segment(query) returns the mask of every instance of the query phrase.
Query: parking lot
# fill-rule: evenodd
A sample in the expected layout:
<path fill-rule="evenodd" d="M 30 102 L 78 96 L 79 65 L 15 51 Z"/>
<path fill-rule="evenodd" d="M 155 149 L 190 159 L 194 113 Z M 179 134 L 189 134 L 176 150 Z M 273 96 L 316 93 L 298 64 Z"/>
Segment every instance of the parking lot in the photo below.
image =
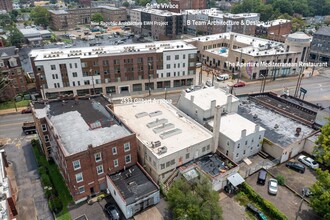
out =
<path fill-rule="evenodd" d="M 284 176 L 285 178 L 285 184 L 291 188 L 298 193 L 302 192 L 303 187 L 309 187 L 315 183 L 316 182 L 315 171 L 305 166 L 305 173 L 302 174 L 286 167 L 286 163 L 274 167 L 268 170 L 269 172 L 275 176 L 280 175 Z M 298 162 L 297 157 L 289 161 L 293 162 Z"/>
<path fill-rule="evenodd" d="M 256 192 L 264 198 L 272 203 L 282 212 L 290 219 L 295 219 L 302 199 L 293 192 L 284 186 L 278 186 L 278 192 L 276 196 L 270 195 L 268 193 L 268 181 L 271 177 L 268 173 L 266 183 L 265 185 L 258 185 L 257 183 L 258 175 L 258 171 L 251 176 L 246 179 L 247 183 L 251 185 Z M 303 201 L 302 208 L 298 215 L 298 219 L 307 220 L 312 220 L 319 219 L 309 206 L 307 202 Z"/>

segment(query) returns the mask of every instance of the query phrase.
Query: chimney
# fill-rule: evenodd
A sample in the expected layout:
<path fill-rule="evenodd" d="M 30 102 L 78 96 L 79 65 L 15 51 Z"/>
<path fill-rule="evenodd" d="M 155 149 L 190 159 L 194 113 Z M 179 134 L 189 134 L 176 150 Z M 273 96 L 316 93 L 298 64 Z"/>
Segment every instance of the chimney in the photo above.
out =
<path fill-rule="evenodd" d="M 195 96 L 191 95 L 191 99 L 190 97 L 192 103 L 194 103 L 194 97 Z"/>
<path fill-rule="evenodd" d="M 211 108 L 210 106 L 211 112 L 211 116 L 216 114 L 215 113 L 214 111 L 216 106 L 216 100 L 212 100 L 211 103 Z"/>
<path fill-rule="evenodd" d="M 228 108 L 226 108 L 228 112 L 231 112 L 232 100 L 232 95 L 231 94 L 227 96 L 227 105 L 226 103 L 227 107 Z"/>
<path fill-rule="evenodd" d="M 259 132 L 260 127 L 257 123 L 255 126 L 255 132 Z"/>
<path fill-rule="evenodd" d="M 215 113 L 213 127 L 213 134 L 212 147 L 212 151 L 214 154 L 217 150 L 219 142 L 220 122 L 221 124 L 221 109 L 220 105 L 219 105 L 215 107 Z"/>
<path fill-rule="evenodd" d="M 246 129 L 243 129 L 241 132 L 241 138 L 244 138 L 246 135 L 246 131 L 247 133 Z"/>

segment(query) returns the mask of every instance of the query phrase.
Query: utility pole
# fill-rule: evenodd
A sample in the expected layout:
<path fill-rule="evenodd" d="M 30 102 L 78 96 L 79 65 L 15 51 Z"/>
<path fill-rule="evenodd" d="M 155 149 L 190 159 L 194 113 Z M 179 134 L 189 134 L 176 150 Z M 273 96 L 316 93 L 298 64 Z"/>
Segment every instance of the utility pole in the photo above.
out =
<path fill-rule="evenodd" d="M 300 87 L 302 79 L 304 76 L 303 71 L 304 67 L 301 67 L 300 74 L 298 76 L 297 83 L 294 95 L 295 98 L 296 96 L 297 98 L 298 94 Z"/>
<path fill-rule="evenodd" d="M 302 198 L 300 203 L 299 208 L 297 212 L 295 220 L 299 219 L 298 218 L 299 213 L 301 210 L 304 199 L 306 195 L 306 193 L 304 189 L 302 192 L 303 193 Z"/>

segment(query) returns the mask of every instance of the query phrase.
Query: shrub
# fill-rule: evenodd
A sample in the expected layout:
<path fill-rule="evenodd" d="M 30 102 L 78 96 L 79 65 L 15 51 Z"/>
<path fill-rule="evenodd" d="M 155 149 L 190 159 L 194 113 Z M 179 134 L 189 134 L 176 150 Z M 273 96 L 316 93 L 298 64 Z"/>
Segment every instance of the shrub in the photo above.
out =
<path fill-rule="evenodd" d="M 49 177 L 46 173 L 42 173 L 44 174 L 41 174 L 41 180 L 42 184 L 44 187 L 47 186 L 52 186 L 52 185 L 51 181 Z"/>
<path fill-rule="evenodd" d="M 63 206 L 63 205 L 59 197 L 55 197 L 50 200 L 49 201 L 49 206 L 52 211 L 56 214 L 57 214 L 62 210 Z"/>
<path fill-rule="evenodd" d="M 278 182 L 278 184 L 283 186 L 285 183 L 285 177 L 283 175 L 279 175 L 277 176 L 276 177 L 276 178 Z"/>

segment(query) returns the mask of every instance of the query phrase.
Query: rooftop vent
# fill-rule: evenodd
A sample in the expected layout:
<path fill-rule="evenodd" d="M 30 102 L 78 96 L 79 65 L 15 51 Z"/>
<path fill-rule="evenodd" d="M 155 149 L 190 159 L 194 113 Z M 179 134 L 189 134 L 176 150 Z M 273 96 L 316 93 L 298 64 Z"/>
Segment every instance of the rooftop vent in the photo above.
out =
<path fill-rule="evenodd" d="M 159 119 L 161 120 L 157 119 L 156 120 L 156 121 L 151 122 L 147 124 L 148 129 L 149 128 L 152 128 L 162 124 L 165 123 L 169 122 L 168 121 L 168 120 L 164 118 L 165 119 Z"/>
<path fill-rule="evenodd" d="M 159 155 L 163 154 L 167 152 L 167 148 L 168 147 L 164 146 L 158 149 L 158 155 Z"/>
<path fill-rule="evenodd" d="M 162 114 L 162 111 L 155 111 L 148 114 L 150 115 L 148 116 L 153 117 L 158 116 Z"/>
<path fill-rule="evenodd" d="M 167 124 L 164 123 L 164 124 L 159 127 L 153 129 L 154 133 L 156 133 L 156 134 L 167 130 L 171 129 L 175 127 L 174 124 L 171 123 Z"/>
<path fill-rule="evenodd" d="M 146 112 L 140 112 L 142 113 L 138 113 L 134 116 L 137 118 L 140 118 L 148 115 L 148 113 Z"/>
<path fill-rule="evenodd" d="M 160 135 L 161 138 L 164 139 L 174 136 L 174 135 L 182 133 L 182 130 L 177 128 L 163 133 L 161 134 Z"/>

